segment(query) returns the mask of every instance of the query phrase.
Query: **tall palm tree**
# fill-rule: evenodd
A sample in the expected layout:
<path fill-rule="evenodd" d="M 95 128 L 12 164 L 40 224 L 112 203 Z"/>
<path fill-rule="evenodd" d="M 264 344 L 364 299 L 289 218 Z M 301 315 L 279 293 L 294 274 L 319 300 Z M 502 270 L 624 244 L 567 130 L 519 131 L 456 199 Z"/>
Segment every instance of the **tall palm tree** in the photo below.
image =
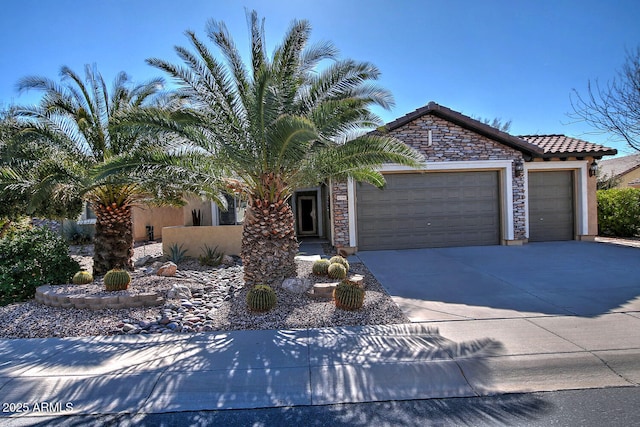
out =
<path fill-rule="evenodd" d="M 134 204 L 153 198 L 149 184 L 150 180 L 132 180 L 130 176 L 114 175 L 104 179 L 97 176 L 96 169 L 124 156 L 145 156 L 158 149 L 159 142 L 132 126 L 114 126 L 115 119 L 154 100 L 162 88 L 163 80 L 158 78 L 134 86 L 124 71 L 118 74 L 109 93 L 103 77 L 94 66 L 85 66 L 85 79 L 67 67 L 61 67 L 61 85 L 45 77 L 27 76 L 18 82 L 19 91 L 37 90 L 43 93 L 38 105 L 18 108 L 15 113 L 20 129 L 11 140 L 20 154 L 10 162 L 6 161 L 1 165 L 2 191 L 19 191 L 29 195 L 29 203 L 34 211 L 52 200 L 87 201 L 96 215 L 96 226 L 94 260 L 94 273 L 100 275 L 115 267 L 132 268 L 133 244 L 131 209 Z M 32 145 L 33 150 L 18 149 Z"/>
<path fill-rule="evenodd" d="M 292 211 L 288 201 L 296 188 L 317 184 L 329 178 L 344 179 L 351 177 L 382 186 L 385 180 L 375 168 L 386 161 L 415 166 L 423 159 L 418 153 L 396 140 L 384 135 L 364 132 L 381 125 L 381 120 L 369 110 L 371 106 L 390 107 L 393 101 L 389 92 L 371 83 L 379 77 L 379 70 L 370 63 L 338 59 L 335 47 L 328 42 L 309 45 L 311 27 L 307 21 L 293 21 L 282 42 L 269 57 L 265 46 L 264 25 L 255 11 L 248 15 L 251 39 L 250 64 L 245 64 L 224 23 L 210 20 L 206 29 L 208 37 L 221 52 L 224 60 L 216 58 L 205 44 L 190 30 L 186 34 L 195 51 L 182 47 L 174 48 L 185 65 L 177 65 L 157 58 L 147 59 L 148 63 L 168 73 L 179 86 L 175 95 L 181 102 L 179 109 L 148 109 L 137 117 L 138 122 L 165 129 L 181 138 L 192 147 L 214 160 L 221 178 L 225 177 L 229 189 L 242 193 L 249 199 L 243 227 L 242 250 L 245 283 L 250 284 L 263 283 L 274 284 L 296 273 L 294 257 L 298 249 Z"/>

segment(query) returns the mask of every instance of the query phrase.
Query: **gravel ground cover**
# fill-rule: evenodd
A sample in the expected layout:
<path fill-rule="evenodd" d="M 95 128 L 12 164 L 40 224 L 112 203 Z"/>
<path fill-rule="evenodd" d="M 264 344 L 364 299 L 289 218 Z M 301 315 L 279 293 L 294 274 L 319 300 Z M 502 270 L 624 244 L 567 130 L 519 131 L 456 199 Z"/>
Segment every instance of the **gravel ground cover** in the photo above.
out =
<path fill-rule="evenodd" d="M 363 275 L 366 288 L 364 307 L 356 311 L 345 311 L 336 308 L 333 302 L 313 299 L 307 293 L 291 292 L 280 288 L 276 289 L 278 301 L 276 308 L 266 313 L 250 313 L 246 306 L 246 294 L 248 290 L 242 281 L 242 267 L 238 258 L 230 265 L 218 267 L 202 267 L 194 259 L 179 263 L 176 277 L 158 277 L 149 266 L 162 259 L 162 245 L 157 243 L 136 247 L 134 259 L 150 257 L 145 265 L 138 267 L 134 273 L 130 291 L 125 292 L 137 293 L 155 290 L 166 297 L 174 284 L 188 288 L 188 293 L 167 299 L 164 306 L 98 310 L 49 307 L 32 301 L 0 307 L 0 338 L 27 338 L 160 333 L 188 333 L 224 330 L 251 329 L 287 329 L 358 325 L 404 323 L 409 321 L 362 263 L 353 263 L 350 273 Z M 92 247 L 72 247 L 71 254 L 86 268 L 90 268 Z M 309 282 L 322 281 L 311 274 L 312 261 L 297 261 L 298 277 Z M 82 292 L 98 295 L 105 292 L 98 281 L 91 285 L 83 285 Z"/>

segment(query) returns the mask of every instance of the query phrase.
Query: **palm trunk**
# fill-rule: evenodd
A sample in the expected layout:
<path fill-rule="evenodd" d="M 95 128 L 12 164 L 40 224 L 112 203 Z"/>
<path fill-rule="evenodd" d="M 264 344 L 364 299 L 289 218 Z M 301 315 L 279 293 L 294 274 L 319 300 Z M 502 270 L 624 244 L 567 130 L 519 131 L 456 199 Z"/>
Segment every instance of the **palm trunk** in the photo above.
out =
<path fill-rule="evenodd" d="M 132 258 L 134 253 L 133 248 L 132 214 L 130 205 L 118 206 L 114 203 L 110 206 L 106 206 L 102 204 L 94 203 L 92 207 L 96 215 L 96 231 L 94 241 L 94 261 L 93 274 L 96 276 L 103 275 L 112 268 L 121 268 L 133 270 Z"/>
<path fill-rule="evenodd" d="M 295 261 L 295 256 L 298 250 L 298 243 L 295 236 L 294 219 L 291 206 L 283 200 L 272 203 L 265 201 L 257 200 L 248 207 L 243 227 L 242 248 L 241 254 L 244 268 L 244 280 L 246 285 L 264 284 L 280 286 L 284 278 L 296 276 L 297 272 Z"/>

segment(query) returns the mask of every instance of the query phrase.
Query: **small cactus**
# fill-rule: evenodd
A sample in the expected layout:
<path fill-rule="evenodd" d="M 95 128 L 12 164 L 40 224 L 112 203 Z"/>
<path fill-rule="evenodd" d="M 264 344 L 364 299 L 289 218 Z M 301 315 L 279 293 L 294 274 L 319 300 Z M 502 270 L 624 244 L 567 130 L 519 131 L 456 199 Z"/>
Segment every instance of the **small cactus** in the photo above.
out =
<path fill-rule="evenodd" d="M 104 277 L 104 281 L 105 287 L 107 291 L 118 291 L 127 289 L 131 281 L 131 277 L 129 273 L 125 270 L 119 269 L 113 269 L 108 271 Z"/>
<path fill-rule="evenodd" d="M 330 264 L 329 260 L 325 259 L 322 259 L 318 260 L 313 263 L 312 270 L 313 274 L 318 275 L 327 275 L 328 269 L 330 265 Z"/>
<path fill-rule="evenodd" d="M 332 263 L 328 268 L 328 269 L 327 273 L 329 278 L 334 279 L 342 280 L 342 279 L 346 278 L 347 272 L 347 270 L 344 265 L 337 263 Z"/>
<path fill-rule="evenodd" d="M 329 262 L 332 264 L 337 263 L 343 265 L 347 271 L 348 271 L 350 267 L 348 261 L 344 258 L 341 256 L 337 255 L 330 258 Z"/>
<path fill-rule="evenodd" d="M 276 306 L 276 295 L 274 290 L 270 286 L 264 285 L 255 285 L 248 293 L 246 298 L 248 307 L 251 311 L 258 312 L 265 312 L 270 310 Z"/>
<path fill-rule="evenodd" d="M 87 271 L 83 270 L 82 270 L 80 271 L 79 271 L 73 276 L 72 281 L 73 284 L 87 284 L 92 283 L 94 279 L 91 273 Z"/>
<path fill-rule="evenodd" d="M 345 280 L 344 280 L 336 286 L 334 293 L 335 306 L 344 310 L 356 310 L 361 308 L 364 302 L 365 291 L 356 284 Z"/>

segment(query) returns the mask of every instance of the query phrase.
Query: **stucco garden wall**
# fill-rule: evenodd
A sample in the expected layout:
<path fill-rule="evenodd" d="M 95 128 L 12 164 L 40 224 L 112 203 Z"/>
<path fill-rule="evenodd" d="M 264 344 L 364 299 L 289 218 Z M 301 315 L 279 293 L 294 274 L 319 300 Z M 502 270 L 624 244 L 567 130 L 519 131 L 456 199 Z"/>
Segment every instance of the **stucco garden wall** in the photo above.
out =
<path fill-rule="evenodd" d="M 135 241 L 146 241 L 148 238 L 146 226 L 154 226 L 154 239 L 159 239 L 163 238 L 163 227 L 180 225 L 184 224 L 183 219 L 183 212 L 182 208 L 170 207 L 141 207 L 135 206 L 132 211 L 133 232 Z"/>
<path fill-rule="evenodd" d="M 163 230 L 163 253 L 168 254 L 173 244 L 182 245 L 187 251 L 185 255 L 197 258 L 198 256 L 202 255 L 202 249 L 206 244 L 211 248 L 218 246 L 218 250 L 223 252 L 228 255 L 240 255 L 241 242 L 242 236 L 242 225 L 230 226 L 188 226 L 166 227 Z"/>

